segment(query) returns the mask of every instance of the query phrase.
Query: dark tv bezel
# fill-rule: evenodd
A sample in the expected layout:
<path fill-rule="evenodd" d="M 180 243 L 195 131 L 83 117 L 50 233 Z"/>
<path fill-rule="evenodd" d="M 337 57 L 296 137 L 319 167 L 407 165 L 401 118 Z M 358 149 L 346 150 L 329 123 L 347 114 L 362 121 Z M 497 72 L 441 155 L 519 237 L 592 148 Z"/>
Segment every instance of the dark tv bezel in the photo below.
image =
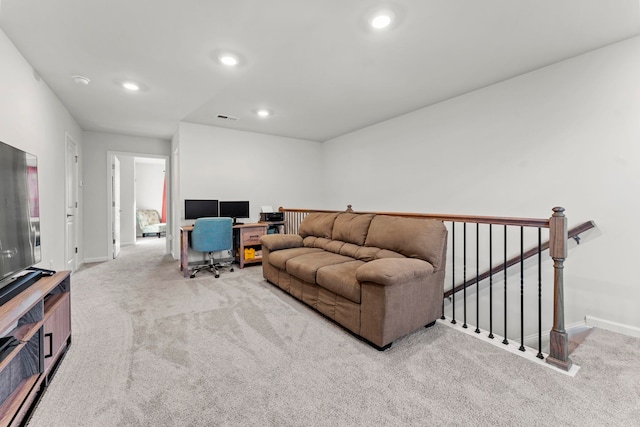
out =
<path fill-rule="evenodd" d="M 23 265 L 5 272 L 0 272 L 0 292 L 3 292 L 14 286 L 16 281 L 15 277 L 24 271 L 31 268 L 42 261 L 40 228 L 39 227 L 40 218 L 39 193 L 39 177 L 38 166 L 39 162 L 37 156 L 31 153 L 4 142 L 0 141 L 0 145 L 8 148 L 25 157 L 33 161 L 35 169 L 35 198 L 33 194 L 28 194 L 29 201 L 33 203 L 28 205 L 28 209 L 31 213 L 29 215 L 30 233 L 33 233 L 33 258 Z M 27 176 L 27 186 L 29 186 L 29 176 Z M 34 205 L 37 212 L 32 212 Z M 27 167 L 31 166 L 27 162 Z"/>

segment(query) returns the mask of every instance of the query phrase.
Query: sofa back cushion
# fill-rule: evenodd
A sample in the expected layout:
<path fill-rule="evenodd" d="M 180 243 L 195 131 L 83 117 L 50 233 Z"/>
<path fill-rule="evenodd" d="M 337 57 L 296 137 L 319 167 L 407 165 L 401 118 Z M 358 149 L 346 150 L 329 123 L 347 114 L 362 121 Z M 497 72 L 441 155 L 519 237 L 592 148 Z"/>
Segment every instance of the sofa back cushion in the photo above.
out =
<path fill-rule="evenodd" d="M 300 224 L 298 231 L 298 234 L 304 238 L 308 236 L 322 237 L 323 238 L 331 239 L 334 222 L 339 213 L 326 213 L 315 212 L 307 214 Z"/>
<path fill-rule="evenodd" d="M 419 218 L 408 218 L 380 215 L 376 215 L 371 222 L 367 236 L 365 246 L 370 246 L 397 252 L 407 257 L 423 259 L 432 264 L 436 271 L 441 265 L 446 245 L 447 231 L 442 221 Z"/>
<path fill-rule="evenodd" d="M 354 244 L 360 246 L 364 245 L 372 218 L 376 215 L 370 214 L 340 213 L 336 218 L 333 226 L 332 239 Z"/>

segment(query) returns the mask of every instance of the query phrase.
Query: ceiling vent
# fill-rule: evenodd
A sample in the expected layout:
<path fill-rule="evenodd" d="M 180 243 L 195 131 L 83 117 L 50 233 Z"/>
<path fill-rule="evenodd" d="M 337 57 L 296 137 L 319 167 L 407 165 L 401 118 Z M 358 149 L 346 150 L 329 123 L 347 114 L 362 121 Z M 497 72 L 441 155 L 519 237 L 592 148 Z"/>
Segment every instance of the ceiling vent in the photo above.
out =
<path fill-rule="evenodd" d="M 237 117 L 232 116 L 228 115 L 219 114 L 218 113 L 217 118 L 225 120 L 236 121 L 240 119 Z"/>

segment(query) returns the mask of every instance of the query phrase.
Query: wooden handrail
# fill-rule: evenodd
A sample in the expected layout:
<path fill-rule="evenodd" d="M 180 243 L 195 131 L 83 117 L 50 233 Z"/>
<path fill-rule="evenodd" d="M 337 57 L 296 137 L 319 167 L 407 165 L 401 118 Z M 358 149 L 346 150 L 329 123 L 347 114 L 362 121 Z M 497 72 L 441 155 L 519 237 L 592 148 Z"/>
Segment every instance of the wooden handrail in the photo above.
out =
<path fill-rule="evenodd" d="M 549 219 L 503 217 L 495 216 L 483 216 L 465 215 L 422 213 L 392 212 L 351 211 L 351 205 L 348 205 L 347 212 L 366 214 L 386 215 L 407 217 L 426 218 L 445 221 L 490 224 L 503 225 L 532 227 L 549 228 Z M 316 212 L 329 213 L 346 212 L 337 210 L 307 209 L 286 208 L 280 207 L 279 212 L 290 212 L 311 213 Z"/>
<path fill-rule="evenodd" d="M 452 295 L 476 283 L 486 279 L 492 274 L 497 274 L 510 267 L 537 254 L 538 250 L 537 246 L 524 252 L 521 259 L 520 255 L 517 255 L 511 258 L 504 263 L 482 273 L 478 276 L 468 280 L 465 282 L 444 293 L 444 298 L 448 298 Z M 595 227 L 595 223 L 592 221 L 587 221 L 573 228 L 568 231 L 568 238 L 574 238 L 583 232 Z M 540 252 L 548 249 L 551 242 L 547 241 L 541 244 Z"/>

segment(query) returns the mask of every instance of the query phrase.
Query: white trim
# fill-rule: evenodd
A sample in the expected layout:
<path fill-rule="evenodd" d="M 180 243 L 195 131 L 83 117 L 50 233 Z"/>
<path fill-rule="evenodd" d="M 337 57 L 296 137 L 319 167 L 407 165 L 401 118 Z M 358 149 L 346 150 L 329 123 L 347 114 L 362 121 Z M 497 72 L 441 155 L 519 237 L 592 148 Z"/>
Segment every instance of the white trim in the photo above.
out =
<path fill-rule="evenodd" d="M 595 327 L 619 333 L 629 336 L 636 337 L 640 337 L 640 328 L 635 326 L 620 323 L 591 316 L 587 315 L 585 318 L 585 323 L 589 326 Z"/>
<path fill-rule="evenodd" d="M 548 355 L 549 354 L 543 353 L 544 359 L 537 358 L 538 350 L 525 346 L 525 351 L 519 351 L 519 345 L 514 341 L 509 339 L 509 344 L 502 344 L 503 337 L 495 334 L 493 339 L 488 337 L 488 331 L 480 330 L 480 333 L 475 333 L 475 328 L 463 328 L 461 323 L 452 324 L 450 318 L 443 320 L 440 319 L 436 321 L 440 324 L 448 326 L 456 330 L 476 338 L 526 359 L 539 365 L 551 369 L 574 378 L 580 367 L 573 363 L 569 371 L 565 371 L 557 367 L 546 362 L 545 360 Z"/>
<path fill-rule="evenodd" d="M 111 167 L 114 157 L 120 156 L 133 157 L 152 158 L 163 159 L 165 163 L 165 174 L 171 176 L 171 169 L 170 156 L 166 155 L 152 154 L 148 154 L 136 152 L 129 152 L 108 150 L 106 159 L 107 163 L 107 226 L 107 257 L 104 261 L 113 259 L 113 245 L 112 241 L 113 225 L 113 219 L 112 204 L 113 200 L 111 186 L 111 176 L 112 172 Z M 167 246 L 165 249 L 165 255 L 170 253 L 169 241 L 171 240 L 169 224 L 173 222 L 172 213 L 167 207 L 167 231 L 166 236 Z M 165 181 L 166 195 L 166 200 L 167 206 L 172 206 L 172 195 L 169 183 Z"/>
<path fill-rule="evenodd" d="M 530 346 L 536 348 L 538 344 L 538 335 L 539 334 L 535 333 L 524 337 L 524 341 L 526 346 Z M 587 326 L 586 321 L 579 321 L 565 326 L 565 330 L 569 331 L 574 328 L 578 328 L 582 327 Z M 542 337 L 543 347 L 549 343 L 550 339 L 550 329 L 542 332 Z"/>
<path fill-rule="evenodd" d="M 83 261 L 83 265 L 84 263 L 88 263 L 105 262 L 109 260 L 109 258 L 107 257 L 97 257 L 93 258 L 87 258 Z"/>
<path fill-rule="evenodd" d="M 80 180 L 80 174 L 78 158 L 79 154 L 78 144 L 68 131 L 65 131 L 65 211 L 64 236 L 65 234 L 64 246 L 64 264 L 66 270 L 71 255 L 73 259 L 72 272 L 78 269 L 79 259 L 78 248 L 80 247 L 79 224 L 83 219 L 81 214 L 82 208 L 80 204 L 81 194 L 80 196 L 81 189 L 79 184 Z M 70 168 L 72 168 L 73 180 L 73 184 L 75 188 L 75 200 L 76 206 L 73 212 L 74 217 L 73 226 L 73 235 L 74 239 L 73 246 L 76 250 L 69 255 L 68 250 L 70 248 L 69 235 L 67 231 L 67 213 L 69 215 L 67 203 L 69 199 L 69 183 L 67 182 Z M 67 153 L 70 142 L 73 147 L 73 151 L 76 161 L 70 166 L 67 161 L 68 159 Z"/>

